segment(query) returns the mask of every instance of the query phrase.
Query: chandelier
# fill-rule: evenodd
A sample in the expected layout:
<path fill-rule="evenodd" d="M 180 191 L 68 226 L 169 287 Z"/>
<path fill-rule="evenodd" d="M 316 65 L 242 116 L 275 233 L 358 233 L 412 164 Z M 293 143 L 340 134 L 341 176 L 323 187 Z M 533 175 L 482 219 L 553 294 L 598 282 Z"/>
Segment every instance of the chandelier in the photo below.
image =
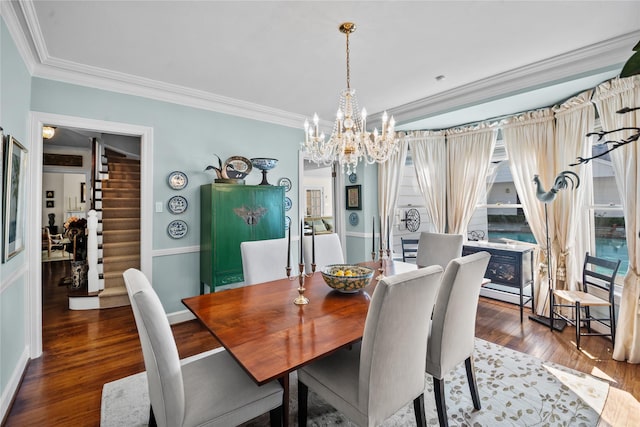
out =
<path fill-rule="evenodd" d="M 314 114 L 312 127 L 307 119 L 304 124 L 305 134 L 305 140 L 302 144 L 303 149 L 309 160 L 319 164 L 328 165 L 336 161 L 342 166 L 342 170 L 348 174 L 354 173 L 360 159 L 369 164 L 385 162 L 398 148 L 397 140 L 394 130 L 395 121 L 393 117 L 389 118 L 386 111 L 382 114 L 382 124 L 380 133 L 376 127 L 372 133 L 366 131 L 366 109 L 359 110 L 355 90 L 350 87 L 349 35 L 355 31 L 356 25 L 350 22 L 340 24 L 339 31 L 346 35 L 346 67 L 347 87 L 340 93 L 339 106 L 331 135 L 328 141 L 325 141 L 325 134 L 319 132 L 319 117 Z"/>

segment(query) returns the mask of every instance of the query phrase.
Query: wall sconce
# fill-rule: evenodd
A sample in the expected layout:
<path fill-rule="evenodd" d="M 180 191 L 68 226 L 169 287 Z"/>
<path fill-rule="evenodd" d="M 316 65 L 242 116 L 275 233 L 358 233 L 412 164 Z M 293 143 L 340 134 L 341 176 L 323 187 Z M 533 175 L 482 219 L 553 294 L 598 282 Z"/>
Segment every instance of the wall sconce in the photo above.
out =
<path fill-rule="evenodd" d="M 47 126 L 43 126 L 42 135 L 44 139 L 51 139 L 55 134 L 55 127 Z"/>

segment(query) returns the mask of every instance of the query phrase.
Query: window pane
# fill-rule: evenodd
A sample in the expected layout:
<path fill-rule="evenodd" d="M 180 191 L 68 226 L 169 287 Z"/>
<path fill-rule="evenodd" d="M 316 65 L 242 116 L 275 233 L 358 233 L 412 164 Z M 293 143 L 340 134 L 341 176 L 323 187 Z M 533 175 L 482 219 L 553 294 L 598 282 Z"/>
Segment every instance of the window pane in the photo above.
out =
<path fill-rule="evenodd" d="M 620 199 L 615 180 L 613 168 L 609 154 L 593 160 L 593 171 L 594 205 L 593 210 L 595 230 L 595 256 L 616 260 L 621 259 L 621 264 L 618 274 L 623 275 L 627 272 L 629 263 L 628 252 L 625 235 L 625 223 Z M 592 155 L 601 154 L 606 148 L 605 144 L 592 146 Z"/>

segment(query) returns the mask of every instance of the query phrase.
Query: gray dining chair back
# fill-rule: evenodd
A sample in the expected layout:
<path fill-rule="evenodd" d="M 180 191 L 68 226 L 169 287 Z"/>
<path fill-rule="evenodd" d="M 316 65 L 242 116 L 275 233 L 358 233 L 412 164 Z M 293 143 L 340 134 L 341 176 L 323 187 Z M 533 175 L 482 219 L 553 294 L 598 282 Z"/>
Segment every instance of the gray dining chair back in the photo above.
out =
<path fill-rule="evenodd" d="M 342 246 L 339 238 L 336 233 L 315 235 L 315 255 L 316 271 L 320 271 L 324 266 L 332 264 L 344 264 L 344 258 Z M 306 272 L 311 272 L 312 252 L 312 236 L 303 236 L 303 250 Z"/>
<path fill-rule="evenodd" d="M 271 281 L 286 277 L 287 253 L 287 238 L 273 239 L 242 242 L 240 246 L 244 279 L 244 284 L 249 285 Z M 293 258 L 296 252 L 293 248 L 292 256 Z M 294 258 L 291 263 L 295 263 Z M 297 271 L 294 268 L 293 272 Z"/>
<path fill-rule="evenodd" d="M 458 234 L 433 233 L 427 232 L 421 232 L 418 244 L 416 264 L 420 267 L 432 265 L 439 265 L 446 270 L 447 264 L 453 259 L 462 256 L 463 236 Z"/>
<path fill-rule="evenodd" d="M 137 269 L 129 269 L 123 273 L 125 284 L 130 300 L 142 348 L 151 406 L 150 424 L 165 427 L 200 426 L 222 426 L 237 425 L 270 411 L 272 426 L 281 424 L 283 388 L 275 381 L 259 387 L 225 351 L 208 353 L 186 362 L 180 360 L 176 344 L 162 303 L 144 274 Z"/>
<path fill-rule="evenodd" d="M 491 256 L 488 252 L 484 251 L 453 259 L 448 265 L 444 272 L 434 309 L 432 322 L 426 356 L 426 372 L 433 376 L 434 382 L 434 391 L 440 426 L 448 426 L 444 389 L 444 377 L 464 361 L 473 402 L 476 409 L 480 409 L 480 403 L 473 364 L 473 357 L 475 341 L 475 328 L 478 300 L 483 277 Z"/>
<path fill-rule="evenodd" d="M 343 349 L 299 369 L 298 378 L 299 426 L 306 425 L 307 392 L 309 387 L 356 424 L 366 426 L 378 425 L 402 408 L 413 401 L 416 418 L 419 427 L 427 424 L 424 417 L 425 359 L 430 318 L 443 270 L 437 265 L 428 268 L 411 271 L 382 279 L 375 288 L 365 322 L 362 341 L 348 349 Z"/>

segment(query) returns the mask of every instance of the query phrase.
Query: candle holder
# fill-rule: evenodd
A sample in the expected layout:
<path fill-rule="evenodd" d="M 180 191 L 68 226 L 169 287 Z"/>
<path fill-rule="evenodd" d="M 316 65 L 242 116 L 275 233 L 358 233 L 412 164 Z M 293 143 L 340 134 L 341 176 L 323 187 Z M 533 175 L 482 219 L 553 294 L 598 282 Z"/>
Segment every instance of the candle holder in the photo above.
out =
<path fill-rule="evenodd" d="M 384 255 L 384 250 L 381 248 L 379 251 L 379 264 L 378 271 L 379 273 L 375 280 L 382 280 L 385 276 L 383 275 L 384 269 L 384 259 L 383 261 Z"/>
<path fill-rule="evenodd" d="M 389 248 L 386 249 L 386 254 L 388 259 L 391 259 L 391 249 Z"/>
<path fill-rule="evenodd" d="M 297 289 L 299 294 L 293 302 L 297 305 L 305 305 L 309 303 L 309 299 L 303 296 L 305 291 L 304 282 L 305 275 L 304 272 L 304 264 L 299 264 L 299 273 L 298 277 L 299 285 Z"/>
<path fill-rule="evenodd" d="M 287 278 L 289 278 L 290 280 L 291 272 L 292 268 L 289 266 L 287 266 L 286 269 L 286 274 Z"/>
<path fill-rule="evenodd" d="M 374 251 L 371 252 L 372 260 L 373 261 L 375 261 L 376 257 L 376 252 Z"/>
<path fill-rule="evenodd" d="M 316 270 L 316 263 L 312 262 L 311 265 L 311 271 L 312 269 L 311 275 L 315 275 L 314 274 Z"/>

